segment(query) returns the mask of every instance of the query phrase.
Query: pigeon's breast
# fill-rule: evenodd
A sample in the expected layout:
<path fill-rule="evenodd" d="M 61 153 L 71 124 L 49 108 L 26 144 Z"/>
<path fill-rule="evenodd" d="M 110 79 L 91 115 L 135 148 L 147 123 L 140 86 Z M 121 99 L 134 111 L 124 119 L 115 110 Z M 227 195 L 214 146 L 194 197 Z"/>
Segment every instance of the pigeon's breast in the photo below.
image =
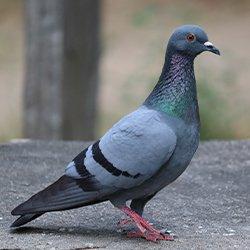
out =
<path fill-rule="evenodd" d="M 177 136 L 176 145 L 174 150 L 170 158 L 162 164 L 161 168 L 150 178 L 144 182 L 140 185 L 120 193 L 119 194 L 119 199 L 124 200 L 139 198 L 154 194 L 176 179 L 176 178 L 182 174 L 190 162 L 198 146 L 199 140 L 199 126 L 192 124 L 186 124 L 183 120 L 177 119 L 173 117 L 164 117 L 167 119 L 165 121 L 175 134 Z"/>
<path fill-rule="evenodd" d="M 171 157 L 169 161 L 164 164 L 158 176 L 158 181 L 161 182 L 161 188 L 169 184 L 182 174 L 185 170 L 189 164 L 195 153 L 198 147 L 199 143 L 199 124 L 195 123 L 187 124 L 182 122 L 177 129 L 176 133 L 177 135 L 177 141 L 175 150 Z"/>

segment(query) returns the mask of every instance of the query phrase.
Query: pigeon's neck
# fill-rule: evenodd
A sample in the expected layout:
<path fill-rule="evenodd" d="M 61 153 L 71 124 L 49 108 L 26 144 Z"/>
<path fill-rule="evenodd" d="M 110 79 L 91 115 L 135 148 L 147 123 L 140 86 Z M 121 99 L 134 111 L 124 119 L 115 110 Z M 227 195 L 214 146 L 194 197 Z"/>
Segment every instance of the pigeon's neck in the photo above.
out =
<path fill-rule="evenodd" d="M 158 82 L 153 90 L 149 96 L 143 104 L 147 106 L 154 109 L 162 111 L 172 116 L 176 116 L 185 119 L 192 120 L 198 116 L 198 112 L 197 95 L 196 86 L 193 63 L 195 59 L 186 55 L 174 54 L 170 53 L 166 55 L 166 58 L 161 75 Z"/>

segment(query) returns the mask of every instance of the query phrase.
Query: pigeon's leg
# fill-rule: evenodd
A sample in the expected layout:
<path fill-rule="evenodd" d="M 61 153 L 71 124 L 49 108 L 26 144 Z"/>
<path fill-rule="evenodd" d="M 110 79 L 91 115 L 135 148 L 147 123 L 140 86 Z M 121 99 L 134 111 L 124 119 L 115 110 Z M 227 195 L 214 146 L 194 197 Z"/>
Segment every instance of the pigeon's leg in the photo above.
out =
<path fill-rule="evenodd" d="M 147 202 L 154 197 L 156 193 L 153 193 L 155 194 L 149 196 L 137 199 L 134 199 L 131 201 L 130 208 L 134 211 L 141 216 L 142 216 L 144 208 Z M 132 224 L 134 223 L 132 219 L 123 219 L 119 221 L 117 225 L 122 228 L 124 226 L 128 226 L 126 225 Z"/>
<path fill-rule="evenodd" d="M 150 241 L 154 241 L 155 242 L 158 240 L 173 240 L 173 237 L 167 234 L 165 234 L 160 231 L 156 229 L 147 221 L 134 211 L 130 208 L 126 206 L 121 206 L 123 207 L 119 207 L 119 209 L 129 216 L 135 223 L 139 230 L 140 231 L 134 232 L 132 232 L 128 233 L 128 237 L 142 237 Z"/>
<path fill-rule="evenodd" d="M 117 226 L 121 228 L 121 229 L 125 226 L 132 224 L 134 224 L 134 221 L 131 219 L 125 218 L 127 219 L 123 219 L 119 220 L 119 223 L 118 221 Z"/>
<path fill-rule="evenodd" d="M 141 216 L 142 216 L 144 208 L 147 202 L 152 199 L 155 195 L 157 193 L 155 193 L 149 196 L 137 199 L 134 199 L 131 201 L 130 208 L 134 211 Z"/>

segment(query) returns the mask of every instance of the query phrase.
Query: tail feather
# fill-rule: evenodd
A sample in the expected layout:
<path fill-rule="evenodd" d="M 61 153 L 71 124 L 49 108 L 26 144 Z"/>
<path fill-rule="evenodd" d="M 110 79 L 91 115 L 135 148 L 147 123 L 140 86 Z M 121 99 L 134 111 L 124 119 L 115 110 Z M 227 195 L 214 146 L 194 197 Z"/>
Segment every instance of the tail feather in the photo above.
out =
<path fill-rule="evenodd" d="M 12 223 L 11 227 L 19 227 L 39 217 L 44 213 L 40 213 L 38 214 L 30 214 L 22 215 Z"/>
<path fill-rule="evenodd" d="M 13 215 L 21 215 L 11 226 L 15 227 L 23 225 L 30 221 L 35 219 L 40 216 L 44 213 L 51 211 L 55 211 L 66 210 L 79 207 L 98 203 L 104 201 L 101 195 L 102 192 L 96 190 L 94 191 L 84 191 L 81 181 L 72 178 L 64 175 L 60 178 L 54 183 L 38 193 L 34 195 L 29 199 L 25 202 L 16 207 L 11 213 Z"/>

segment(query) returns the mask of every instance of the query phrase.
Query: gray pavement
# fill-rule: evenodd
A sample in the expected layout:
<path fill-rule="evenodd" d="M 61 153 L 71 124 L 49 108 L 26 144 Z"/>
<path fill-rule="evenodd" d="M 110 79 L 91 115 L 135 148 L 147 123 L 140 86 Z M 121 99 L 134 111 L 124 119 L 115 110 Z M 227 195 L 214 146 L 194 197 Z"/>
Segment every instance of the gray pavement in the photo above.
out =
<path fill-rule="evenodd" d="M 142 239 L 129 239 L 123 234 L 117 231 L 116 224 L 122 214 L 108 202 L 96 205 L 63 212 L 48 213 L 18 230 L 12 230 L 8 227 L 15 218 L 9 214 L 14 207 L 58 178 L 64 171 L 66 164 L 87 144 L 82 142 L 53 142 L 31 141 L 15 141 L 7 144 L 0 144 L 0 199 L 0 249 L 77 249 L 210 249 L 250 249 L 249 199 L 250 185 L 250 141 L 218 142 L 214 141 L 201 144 L 191 164 L 183 175 L 172 184 L 160 192 L 147 206 L 145 212 L 145 217 L 160 229 L 165 228 L 169 229 L 176 237 L 175 241 L 154 243 L 148 242 Z"/>

